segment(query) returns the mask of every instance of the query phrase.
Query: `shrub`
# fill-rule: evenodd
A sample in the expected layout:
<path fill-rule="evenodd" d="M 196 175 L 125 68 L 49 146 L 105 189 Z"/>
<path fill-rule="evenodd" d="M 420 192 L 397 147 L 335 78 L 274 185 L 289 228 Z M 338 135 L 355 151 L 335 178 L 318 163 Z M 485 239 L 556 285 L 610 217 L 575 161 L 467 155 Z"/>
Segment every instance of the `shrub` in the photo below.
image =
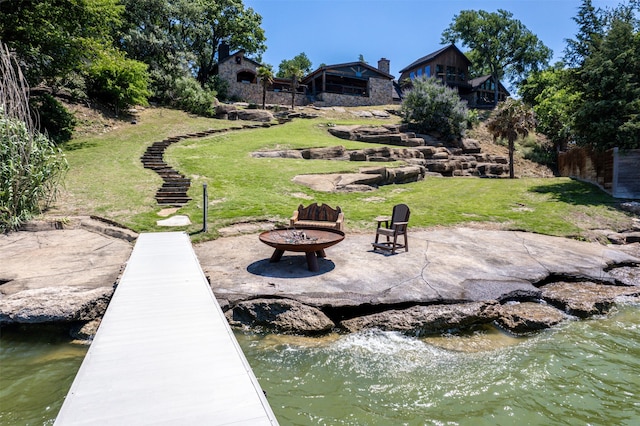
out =
<path fill-rule="evenodd" d="M 219 101 L 227 100 L 228 97 L 229 83 L 218 75 L 214 75 L 214 76 L 210 78 L 208 83 L 204 86 L 212 91 L 216 92 L 216 96 Z"/>
<path fill-rule="evenodd" d="M 210 117 L 215 115 L 215 107 L 217 103 L 216 92 L 202 87 L 195 78 L 189 77 L 184 77 L 176 80 L 173 97 L 171 105 L 192 113 L 204 116 Z"/>
<path fill-rule="evenodd" d="M 57 145 L 59 145 L 71 139 L 76 123 L 75 117 L 65 109 L 63 105 L 52 96 L 48 94 L 44 94 L 40 97 L 30 99 L 30 105 L 33 111 L 37 113 L 39 117 L 40 131 L 47 134 L 51 140 Z"/>
<path fill-rule="evenodd" d="M 88 68 L 87 72 L 89 85 L 89 95 L 94 97 L 103 102 L 114 106 L 117 114 L 120 109 L 133 105 L 146 105 L 149 94 L 148 83 L 147 65 L 141 62 L 125 58 L 121 52 L 101 52 Z"/>
<path fill-rule="evenodd" d="M 475 110 L 468 110 L 467 119 L 466 121 L 467 125 L 467 129 L 471 129 L 476 125 L 480 123 L 480 115 L 478 111 L 478 110 L 473 109 Z"/>
<path fill-rule="evenodd" d="M 426 133 L 436 131 L 444 137 L 451 140 L 461 138 L 466 130 L 469 116 L 468 110 L 464 102 L 460 100 L 458 92 L 447 87 L 434 78 L 418 78 L 413 81 L 413 88 L 406 92 L 400 110 L 403 122 L 407 123 L 418 132 Z"/>
<path fill-rule="evenodd" d="M 21 224 L 42 211 L 55 197 L 57 184 L 67 167 L 66 161 L 60 149 L 56 147 L 46 136 L 36 132 L 30 132 L 24 122 L 8 117 L 0 108 L 0 231 L 5 232 L 16 228 Z"/>
<path fill-rule="evenodd" d="M 28 89 L 26 81 L 7 47 L 0 42 L 0 233 L 17 228 L 22 223 L 38 213 L 54 199 L 58 182 L 67 167 L 66 161 L 61 151 L 45 136 L 35 130 L 29 108 Z"/>

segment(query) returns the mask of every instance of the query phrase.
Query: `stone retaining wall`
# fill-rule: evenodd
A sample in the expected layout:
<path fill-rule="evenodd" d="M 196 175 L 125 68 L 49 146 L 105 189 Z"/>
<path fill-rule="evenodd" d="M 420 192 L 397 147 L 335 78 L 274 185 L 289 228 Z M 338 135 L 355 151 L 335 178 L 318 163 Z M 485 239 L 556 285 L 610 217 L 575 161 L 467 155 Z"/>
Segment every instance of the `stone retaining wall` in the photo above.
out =
<path fill-rule="evenodd" d="M 312 104 L 319 107 L 330 106 L 355 107 L 362 106 L 388 105 L 393 103 L 392 93 L 393 89 L 393 85 L 391 81 L 372 77 L 369 81 L 369 96 L 362 96 L 348 95 L 324 92 L 319 94 Z"/>

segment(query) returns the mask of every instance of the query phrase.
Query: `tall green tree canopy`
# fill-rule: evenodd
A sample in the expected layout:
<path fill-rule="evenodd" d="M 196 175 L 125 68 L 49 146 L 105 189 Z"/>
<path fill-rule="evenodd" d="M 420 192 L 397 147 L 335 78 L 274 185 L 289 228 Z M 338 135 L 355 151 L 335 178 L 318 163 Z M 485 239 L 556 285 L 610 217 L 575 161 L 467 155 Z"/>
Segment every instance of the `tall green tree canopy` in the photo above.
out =
<path fill-rule="evenodd" d="M 505 76 L 513 83 L 517 84 L 523 80 L 528 73 L 542 69 L 547 66 L 553 51 L 543 44 L 539 39 L 508 11 L 500 9 L 496 12 L 489 12 L 482 10 L 464 10 L 454 17 L 452 22 L 442 35 L 442 43 L 453 43 L 460 41 L 467 47 L 471 49 L 468 56 L 472 63 L 472 68 L 478 73 L 489 73 L 497 80 L 502 80 Z M 498 87 L 495 89 L 495 101 L 498 101 Z"/>
<path fill-rule="evenodd" d="M 574 126 L 576 142 L 582 145 L 588 145 L 600 150 L 604 150 L 616 147 L 623 149 L 640 149 L 640 25 L 637 15 L 640 11 L 637 6 L 622 6 L 611 14 L 608 28 L 601 41 L 585 59 L 581 67 L 574 71 L 574 84 L 581 93 L 581 101 L 574 115 Z"/>
<path fill-rule="evenodd" d="M 124 9 L 119 0 L 90 0 L 76 1 L 54 0 L 12 0 L 0 2 L 0 39 L 16 52 L 23 66 L 23 70 L 30 86 L 35 86 L 44 83 L 51 87 L 63 84 L 71 72 L 81 70 L 93 53 L 112 45 Z"/>
<path fill-rule="evenodd" d="M 601 10 L 594 7 L 591 0 L 583 0 L 583 4 L 579 7 L 577 16 L 573 18 L 578 26 L 578 32 L 575 39 L 566 39 L 567 46 L 564 51 L 564 60 L 567 65 L 572 66 L 579 66 L 583 64 L 585 58 L 589 56 L 599 45 L 605 30 L 605 20 Z"/>
<path fill-rule="evenodd" d="M 310 72 L 312 67 L 312 63 L 304 52 L 300 53 L 291 59 L 287 60 L 287 59 L 281 61 L 279 65 L 277 74 L 275 75 L 279 78 L 291 78 L 291 70 L 299 70 L 303 73 L 300 77 Z"/>
<path fill-rule="evenodd" d="M 561 62 L 554 67 L 540 72 L 533 73 L 520 85 L 519 93 L 525 104 L 532 105 L 536 116 L 536 129 L 547 136 L 552 142 L 556 151 L 563 151 L 567 149 L 569 143 L 573 138 L 572 116 L 580 99 L 580 93 L 572 89 L 570 82 L 570 71 L 564 68 Z"/>
<path fill-rule="evenodd" d="M 261 27 L 262 17 L 251 8 L 245 8 L 241 0 L 124 0 L 126 11 L 124 16 L 126 23 L 125 33 L 122 40 L 124 49 L 134 58 L 143 61 L 150 66 L 154 80 L 158 81 L 182 77 L 190 73 L 204 86 L 214 74 L 219 46 L 224 40 L 232 50 L 242 49 L 259 59 L 265 48 L 265 35 Z"/>

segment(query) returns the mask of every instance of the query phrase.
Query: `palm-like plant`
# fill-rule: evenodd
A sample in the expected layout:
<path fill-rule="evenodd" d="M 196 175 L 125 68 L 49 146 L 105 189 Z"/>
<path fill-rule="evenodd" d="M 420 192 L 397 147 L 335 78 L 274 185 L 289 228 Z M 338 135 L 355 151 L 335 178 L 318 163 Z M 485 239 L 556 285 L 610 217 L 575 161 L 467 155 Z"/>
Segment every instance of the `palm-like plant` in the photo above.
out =
<path fill-rule="evenodd" d="M 273 84 L 274 79 L 274 75 L 273 70 L 271 65 L 261 65 L 257 70 L 257 75 L 260 80 L 260 85 L 261 83 L 263 89 L 262 100 L 262 109 L 265 109 L 266 105 L 266 93 L 269 86 Z"/>
<path fill-rule="evenodd" d="M 294 64 L 290 64 L 286 70 L 286 76 L 290 78 L 291 80 L 292 101 L 291 108 L 293 110 L 295 106 L 295 96 L 297 89 L 299 86 L 299 80 L 304 76 L 304 71 L 299 67 Z"/>
<path fill-rule="evenodd" d="M 535 115 L 532 109 L 528 107 L 520 100 L 509 98 L 496 109 L 490 118 L 487 123 L 487 128 L 495 138 L 504 138 L 508 140 L 509 152 L 509 175 L 512 180 L 515 176 L 514 171 L 514 160 L 515 142 L 519 136 L 526 137 L 530 131 L 534 129 L 536 124 Z"/>

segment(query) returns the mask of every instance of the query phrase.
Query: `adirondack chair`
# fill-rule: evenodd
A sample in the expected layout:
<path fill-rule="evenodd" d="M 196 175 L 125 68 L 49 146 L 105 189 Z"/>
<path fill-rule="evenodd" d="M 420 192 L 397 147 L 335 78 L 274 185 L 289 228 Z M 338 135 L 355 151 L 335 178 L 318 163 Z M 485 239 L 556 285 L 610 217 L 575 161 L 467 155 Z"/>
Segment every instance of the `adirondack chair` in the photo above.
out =
<path fill-rule="evenodd" d="M 377 223 L 376 235 L 374 243 L 372 243 L 374 251 L 377 249 L 388 251 L 395 255 L 396 249 L 403 248 L 408 251 L 407 229 L 410 214 L 410 210 L 408 206 L 404 204 L 399 204 L 394 206 L 391 217 L 387 216 L 381 216 L 376 219 Z M 385 237 L 386 241 L 378 242 L 381 235 Z M 403 244 L 397 241 L 399 236 L 403 237 Z"/>

